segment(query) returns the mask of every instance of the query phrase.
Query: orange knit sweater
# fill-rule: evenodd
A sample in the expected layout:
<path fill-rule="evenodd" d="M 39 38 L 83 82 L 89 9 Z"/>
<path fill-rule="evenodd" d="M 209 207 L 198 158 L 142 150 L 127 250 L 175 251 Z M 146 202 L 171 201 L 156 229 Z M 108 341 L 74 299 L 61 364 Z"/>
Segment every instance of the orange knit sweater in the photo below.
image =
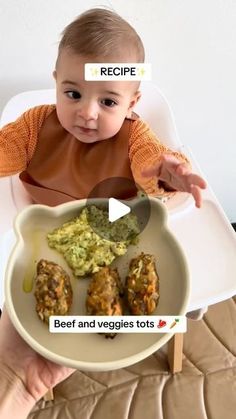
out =
<path fill-rule="evenodd" d="M 0 130 L 0 177 L 7 176 L 18 173 L 26 169 L 34 153 L 37 143 L 39 131 L 44 121 L 55 108 L 55 105 L 42 105 L 30 109 L 23 114 L 14 122 L 8 124 Z M 166 193 L 162 188 L 158 188 L 156 178 L 152 178 L 148 179 L 141 176 L 141 171 L 146 167 L 153 164 L 158 161 L 163 153 L 169 153 L 174 155 L 182 161 L 187 159 L 181 154 L 173 152 L 161 143 L 150 129 L 147 124 L 140 119 L 131 122 L 131 126 L 129 142 L 129 156 L 131 169 L 135 180 L 149 195 L 162 195 Z"/>

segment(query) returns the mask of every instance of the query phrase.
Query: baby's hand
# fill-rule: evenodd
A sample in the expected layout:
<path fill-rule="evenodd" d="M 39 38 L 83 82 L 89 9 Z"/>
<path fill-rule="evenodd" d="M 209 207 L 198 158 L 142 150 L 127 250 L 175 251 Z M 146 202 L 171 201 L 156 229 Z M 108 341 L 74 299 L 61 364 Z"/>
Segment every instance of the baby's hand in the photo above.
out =
<path fill-rule="evenodd" d="M 195 201 L 196 207 L 200 208 L 202 203 L 201 190 L 206 188 L 206 184 L 205 180 L 198 175 L 191 172 L 190 166 L 186 163 L 181 162 L 175 157 L 171 155 L 164 154 L 159 162 L 154 165 L 143 170 L 142 175 L 145 177 L 151 177 L 156 176 L 158 180 L 163 181 L 166 185 L 166 186 L 178 191 L 186 192 L 191 193 Z"/>

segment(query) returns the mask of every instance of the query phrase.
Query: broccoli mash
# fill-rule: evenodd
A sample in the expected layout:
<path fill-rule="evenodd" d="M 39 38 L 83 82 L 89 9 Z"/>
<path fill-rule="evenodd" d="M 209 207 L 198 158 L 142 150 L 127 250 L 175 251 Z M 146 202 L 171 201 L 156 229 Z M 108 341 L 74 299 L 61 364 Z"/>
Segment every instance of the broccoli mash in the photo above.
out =
<path fill-rule="evenodd" d="M 110 265 L 115 258 L 125 254 L 130 244 L 134 244 L 139 232 L 138 222 L 137 218 L 132 212 L 111 224 L 108 219 L 108 212 L 93 205 L 84 208 L 79 216 L 65 223 L 60 227 L 47 234 L 48 243 L 50 247 L 62 253 L 66 261 L 73 271 L 75 276 L 83 276 L 87 274 L 97 272 L 100 267 Z M 102 232 L 107 234 L 97 234 L 96 224 L 98 225 Z"/>

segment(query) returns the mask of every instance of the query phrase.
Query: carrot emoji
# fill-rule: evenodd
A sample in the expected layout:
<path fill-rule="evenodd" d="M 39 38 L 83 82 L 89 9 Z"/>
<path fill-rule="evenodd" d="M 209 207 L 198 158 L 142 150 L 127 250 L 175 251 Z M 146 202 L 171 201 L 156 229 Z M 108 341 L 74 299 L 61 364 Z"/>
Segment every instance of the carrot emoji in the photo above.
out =
<path fill-rule="evenodd" d="M 170 325 L 170 329 L 172 329 L 179 321 L 179 319 L 175 319 L 175 321 Z"/>

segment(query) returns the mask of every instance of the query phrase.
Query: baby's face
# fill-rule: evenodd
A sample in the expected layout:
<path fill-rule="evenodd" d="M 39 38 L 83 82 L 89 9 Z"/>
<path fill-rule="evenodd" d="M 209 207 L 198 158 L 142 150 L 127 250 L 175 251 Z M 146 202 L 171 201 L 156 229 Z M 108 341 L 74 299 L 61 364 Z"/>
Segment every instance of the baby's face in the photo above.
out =
<path fill-rule="evenodd" d="M 115 135 L 120 129 L 126 116 L 130 116 L 133 107 L 137 101 L 140 95 L 135 89 L 135 83 L 131 81 L 84 81 L 84 64 L 91 61 L 82 56 L 63 50 L 60 56 L 55 74 L 57 89 L 57 115 L 62 126 L 69 132 L 79 140 L 85 143 L 91 143 L 107 139 Z"/>

